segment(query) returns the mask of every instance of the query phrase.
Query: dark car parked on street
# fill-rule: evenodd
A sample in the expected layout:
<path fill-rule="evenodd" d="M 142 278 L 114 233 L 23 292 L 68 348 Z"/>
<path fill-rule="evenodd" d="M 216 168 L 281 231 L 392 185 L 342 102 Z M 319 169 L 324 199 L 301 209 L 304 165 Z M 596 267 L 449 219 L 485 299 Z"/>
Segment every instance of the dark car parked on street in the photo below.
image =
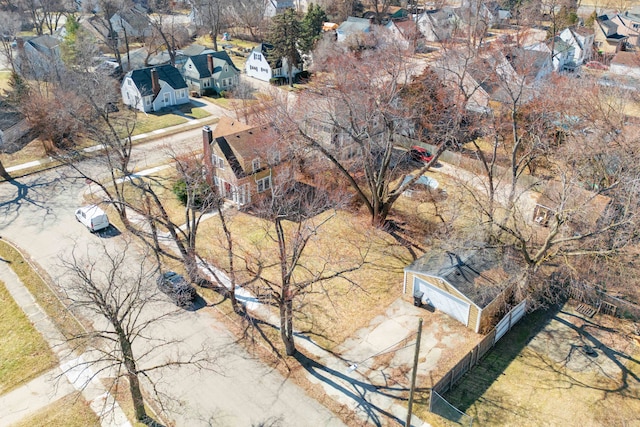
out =
<path fill-rule="evenodd" d="M 158 289 L 169 296 L 173 302 L 179 306 L 186 306 L 192 304 L 197 295 L 196 290 L 180 275 L 172 271 L 168 271 L 158 276 L 157 283 Z"/>

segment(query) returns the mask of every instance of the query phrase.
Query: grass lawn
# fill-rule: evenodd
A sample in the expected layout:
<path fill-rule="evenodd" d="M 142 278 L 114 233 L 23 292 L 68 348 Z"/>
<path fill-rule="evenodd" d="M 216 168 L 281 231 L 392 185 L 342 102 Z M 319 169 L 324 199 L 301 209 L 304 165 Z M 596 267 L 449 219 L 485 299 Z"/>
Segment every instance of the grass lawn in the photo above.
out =
<path fill-rule="evenodd" d="M 498 343 L 494 350 L 445 396 L 450 403 L 474 417 L 478 425 L 507 426 L 515 425 L 522 426 L 557 425 L 570 426 L 621 426 L 640 425 L 640 352 L 637 345 L 630 342 L 628 333 L 611 333 L 621 324 L 620 320 L 608 323 L 606 315 L 584 320 L 563 307 L 562 311 L 537 312 L 526 317 Z M 583 353 L 580 337 L 595 337 L 600 343 L 596 357 L 591 358 Z"/>
<path fill-rule="evenodd" d="M 341 343 L 354 332 L 368 324 L 371 319 L 397 298 L 402 284 L 403 269 L 411 260 L 409 252 L 386 233 L 371 227 L 368 216 L 341 211 L 320 214 L 315 221 L 326 221 L 315 236 L 310 241 L 301 262 L 310 272 L 300 267 L 295 274 L 299 277 L 325 269 L 326 273 L 350 266 L 357 266 L 363 257 L 365 262 L 359 269 L 344 276 L 354 283 L 339 278 L 316 284 L 310 293 L 297 301 L 305 306 L 301 311 L 305 314 L 296 319 L 295 329 L 305 331 L 326 348 L 330 349 Z M 246 213 L 236 213 L 227 220 L 236 240 L 234 244 L 240 254 L 235 265 L 244 266 L 242 258 L 263 260 L 265 266 L 263 273 L 265 277 L 276 278 L 278 273 L 276 261 L 276 245 L 270 236 L 274 234 L 272 224 Z M 199 250 L 216 265 L 224 269 L 228 268 L 219 218 L 214 217 L 201 224 L 200 233 L 208 238 L 199 238 Z M 241 280 L 249 277 L 248 273 L 240 273 Z M 288 233 L 295 224 L 287 224 Z"/>
<path fill-rule="evenodd" d="M 42 141 L 38 139 L 35 139 L 18 151 L 12 154 L 0 153 L 0 159 L 5 167 L 15 166 L 36 160 L 46 158 L 47 156 Z"/>
<path fill-rule="evenodd" d="M 4 91 L 9 89 L 9 82 L 11 74 L 11 71 L 5 70 L 1 71 L 0 72 L 0 95 Z"/>
<path fill-rule="evenodd" d="M 20 253 L 11 246 L 0 240 L 0 258 L 4 259 L 29 290 L 36 300 L 38 304 L 49 316 L 58 329 L 63 335 L 68 337 L 77 335 L 83 331 L 82 326 L 71 316 L 62 303 L 43 279 L 25 260 Z"/>
<path fill-rule="evenodd" d="M 5 287 L 4 283 L 0 282 L 0 302 L 2 309 L 0 313 L 0 395 L 15 388 L 49 370 L 57 364 L 57 359 L 46 341 L 35 328 L 19 306 L 15 302 Z"/>
<path fill-rule="evenodd" d="M 90 407 L 88 403 L 81 395 L 71 394 L 51 403 L 46 407 L 34 414 L 13 425 L 13 427 L 29 427 L 36 426 L 59 427 L 99 427 L 101 424 L 99 419 Z"/>
<path fill-rule="evenodd" d="M 189 119 L 198 119 L 210 116 L 210 114 L 203 109 L 198 107 L 194 107 L 191 103 L 174 108 L 180 112 L 179 114 L 172 110 L 163 111 L 154 113 L 144 114 L 140 114 L 133 134 L 136 135 L 150 132 L 154 130 L 161 129 L 185 123 L 189 121 Z"/>

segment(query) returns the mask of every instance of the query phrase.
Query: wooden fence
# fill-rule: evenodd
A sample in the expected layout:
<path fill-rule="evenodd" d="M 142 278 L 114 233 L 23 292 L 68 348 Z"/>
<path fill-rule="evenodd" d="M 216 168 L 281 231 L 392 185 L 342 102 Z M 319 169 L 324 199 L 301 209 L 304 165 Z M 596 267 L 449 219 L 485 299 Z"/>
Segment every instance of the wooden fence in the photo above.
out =
<path fill-rule="evenodd" d="M 621 318 L 630 319 L 635 321 L 640 320 L 640 306 L 609 294 L 604 290 L 595 288 L 584 283 L 579 283 L 573 282 L 569 288 L 569 297 L 594 307 L 601 313 Z"/>
<path fill-rule="evenodd" d="M 498 324 L 495 328 L 484 337 L 482 341 L 478 344 L 468 353 L 447 373 L 431 389 L 441 395 L 449 390 L 462 376 L 481 360 L 482 358 L 500 339 L 503 336 L 523 317 L 526 312 L 526 299 L 512 309 Z"/>

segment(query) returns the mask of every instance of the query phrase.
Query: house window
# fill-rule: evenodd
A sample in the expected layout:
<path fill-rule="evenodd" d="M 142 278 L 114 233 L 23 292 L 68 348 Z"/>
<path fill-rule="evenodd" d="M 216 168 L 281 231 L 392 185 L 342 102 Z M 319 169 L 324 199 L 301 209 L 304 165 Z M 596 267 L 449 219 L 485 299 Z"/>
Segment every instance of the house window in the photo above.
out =
<path fill-rule="evenodd" d="M 264 178 L 257 181 L 257 189 L 258 193 L 264 192 L 265 191 L 271 188 L 271 176 L 268 176 Z"/>
<path fill-rule="evenodd" d="M 256 60 L 260 61 L 261 59 L 261 55 L 257 53 L 254 53 L 254 60 Z"/>
<path fill-rule="evenodd" d="M 277 164 L 281 161 L 281 157 L 279 152 L 277 151 L 272 154 L 273 162 L 273 164 Z"/>
<path fill-rule="evenodd" d="M 250 65 L 250 70 L 253 70 L 258 71 L 258 67 L 256 66 Z"/>
<path fill-rule="evenodd" d="M 260 159 L 254 159 L 252 162 L 252 167 L 254 173 L 260 169 Z"/>
<path fill-rule="evenodd" d="M 220 185 L 220 181 L 218 176 L 214 176 L 213 179 L 214 177 L 214 185 L 217 187 L 221 186 Z"/>
<path fill-rule="evenodd" d="M 213 166 L 218 168 L 219 169 L 223 170 L 224 168 L 224 162 L 223 158 L 219 157 L 214 154 L 212 154 L 212 160 Z"/>
<path fill-rule="evenodd" d="M 262 68 L 261 66 L 260 70 L 261 72 L 268 73 L 268 69 Z"/>
<path fill-rule="evenodd" d="M 146 98 L 145 101 L 146 105 L 150 105 L 151 104 L 151 100 L 150 98 Z"/>
<path fill-rule="evenodd" d="M 132 80 L 128 80 L 127 83 L 130 87 L 131 86 L 133 85 Z"/>

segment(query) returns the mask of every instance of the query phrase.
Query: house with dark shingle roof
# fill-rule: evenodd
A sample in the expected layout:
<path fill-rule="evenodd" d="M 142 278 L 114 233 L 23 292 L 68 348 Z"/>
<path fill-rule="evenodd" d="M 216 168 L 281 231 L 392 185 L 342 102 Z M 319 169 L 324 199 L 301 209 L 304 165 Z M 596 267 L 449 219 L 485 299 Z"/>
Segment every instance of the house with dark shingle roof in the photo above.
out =
<path fill-rule="evenodd" d="M 176 105 L 184 104 L 189 102 L 187 86 L 179 71 L 171 65 L 159 65 L 161 66 L 150 67 L 129 71 L 124 78 L 121 87 L 121 93 L 124 104 L 144 112 L 158 111 L 164 108 Z"/>
<path fill-rule="evenodd" d="M 281 138 L 273 127 L 267 125 L 255 126 L 249 126 L 235 119 L 227 117 L 221 117 L 214 132 L 207 125 L 203 129 L 203 161 L 208 182 L 216 187 L 219 194 L 239 207 L 248 205 L 257 200 L 270 194 L 273 182 L 288 163 L 280 151 Z"/>
<path fill-rule="evenodd" d="M 430 251 L 404 269 L 404 293 L 412 294 L 416 305 L 428 305 L 449 315 L 477 333 L 490 330 L 504 311 L 508 303 L 512 303 L 513 290 L 518 276 L 517 264 L 514 259 L 502 250 L 497 248 L 478 248 L 453 252 L 437 249 Z"/>
<path fill-rule="evenodd" d="M 232 90 L 238 83 L 240 71 L 236 68 L 226 51 L 219 51 L 189 57 L 183 67 L 182 72 L 190 91 L 196 92 L 200 95 Z"/>
<path fill-rule="evenodd" d="M 61 57 L 61 47 L 62 41 L 60 38 L 48 35 L 44 35 L 24 41 L 18 44 L 19 54 L 18 60 L 23 68 L 30 71 L 35 79 L 42 79 L 54 73 L 63 69 L 64 67 Z"/>
<path fill-rule="evenodd" d="M 598 16 L 594 23 L 594 45 L 599 52 L 606 54 L 613 54 L 621 50 L 623 46 L 626 42 L 628 37 L 618 31 L 618 25 L 610 19 L 608 15 L 601 15 L 603 16 Z"/>

